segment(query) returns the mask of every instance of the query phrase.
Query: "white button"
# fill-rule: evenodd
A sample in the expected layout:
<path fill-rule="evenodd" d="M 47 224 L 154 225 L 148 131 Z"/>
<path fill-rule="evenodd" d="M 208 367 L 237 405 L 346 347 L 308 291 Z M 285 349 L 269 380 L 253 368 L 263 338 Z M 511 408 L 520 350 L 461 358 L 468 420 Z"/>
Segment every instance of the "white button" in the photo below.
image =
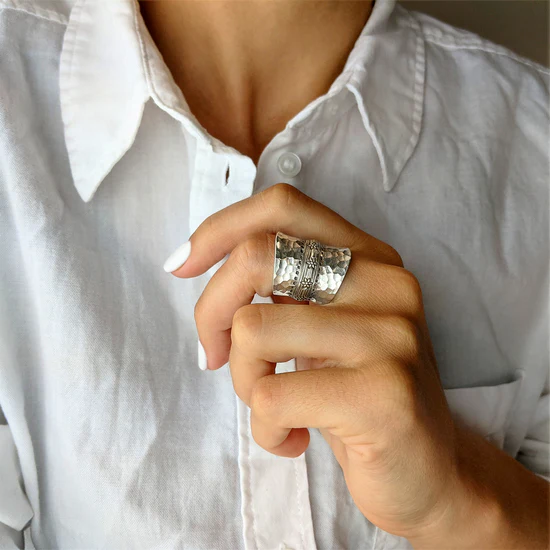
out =
<path fill-rule="evenodd" d="M 284 152 L 279 158 L 277 164 L 279 171 L 284 175 L 290 178 L 294 177 L 300 172 L 302 165 L 301 160 L 297 154 L 290 152 Z"/>
<path fill-rule="evenodd" d="M 335 115 L 338 111 L 339 107 L 338 104 L 334 104 L 329 107 L 329 112 L 331 115 Z"/>

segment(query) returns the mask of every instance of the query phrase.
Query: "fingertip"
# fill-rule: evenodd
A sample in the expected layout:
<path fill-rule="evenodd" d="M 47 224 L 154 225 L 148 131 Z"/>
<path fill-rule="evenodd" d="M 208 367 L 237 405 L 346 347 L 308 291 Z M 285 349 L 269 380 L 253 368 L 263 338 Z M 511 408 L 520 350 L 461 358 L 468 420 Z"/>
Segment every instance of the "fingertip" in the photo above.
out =
<path fill-rule="evenodd" d="M 187 241 L 180 246 L 168 257 L 163 265 L 163 268 L 165 272 L 180 276 L 180 275 L 175 272 L 181 268 L 189 258 L 191 251 L 191 241 Z"/>
<path fill-rule="evenodd" d="M 200 369 L 204 371 L 208 369 L 208 364 L 206 354 L 203 346 L 199 338 L 198 343 L 198 365 Z"/>
<path fill-rule="evenodd" d="M 289 458 L 297 458 L 305 452 L 310 442 L 310 434 L 308 428 L 292 428 L 285 441 L 275 448 L 272 452 L 277 455 Z"/>

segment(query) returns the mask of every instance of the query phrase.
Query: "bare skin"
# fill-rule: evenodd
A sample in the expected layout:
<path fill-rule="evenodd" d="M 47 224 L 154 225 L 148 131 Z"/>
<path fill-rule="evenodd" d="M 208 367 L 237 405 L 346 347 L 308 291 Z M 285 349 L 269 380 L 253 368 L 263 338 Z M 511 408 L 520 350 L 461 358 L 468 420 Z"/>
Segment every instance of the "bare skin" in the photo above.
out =
<path fill-rule="evenodd" d="M 277 133 L 284 129 L 287 122 L 313 100 L 325 93 L 342 70 L 346 60 L 371 12 L 372 1 L 325 1 L 321 2 L 285 0 L 269 1 L 191 1 L 173 1 L 150 0 L 140 2 L 141 12 L 147 27 L 190 106 L 191 111 L 210 134 L 249 157 L 256 163 L 265 147 Z"/>

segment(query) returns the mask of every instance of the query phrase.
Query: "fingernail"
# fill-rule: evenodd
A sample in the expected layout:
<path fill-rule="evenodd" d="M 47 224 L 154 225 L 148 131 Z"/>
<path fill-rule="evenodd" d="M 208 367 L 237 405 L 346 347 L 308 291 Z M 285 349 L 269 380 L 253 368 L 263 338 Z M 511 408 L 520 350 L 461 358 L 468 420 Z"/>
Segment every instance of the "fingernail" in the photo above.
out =
<path fill-rule="evenodd" d="M 165 262 L 163 267 L 165 271 L 170 273 L 174 271 L 180 267 L 185 263 L 189 256 L 191 251 L 191 242 L 187 241 L 175 250 L 168 258 Z"/>
<path fill-rule="evenodd" d="M 199 339 L 198 341 L 198 365 L 201 370 L 207 370 L 207 359 L 204 348 L 201 343 Z"/>

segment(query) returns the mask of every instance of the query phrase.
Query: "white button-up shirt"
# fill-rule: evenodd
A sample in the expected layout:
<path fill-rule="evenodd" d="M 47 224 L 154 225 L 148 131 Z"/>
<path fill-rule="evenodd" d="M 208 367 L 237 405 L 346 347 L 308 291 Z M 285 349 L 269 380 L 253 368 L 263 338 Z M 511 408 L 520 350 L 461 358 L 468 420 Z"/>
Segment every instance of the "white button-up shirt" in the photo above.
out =
<path fill-rule="evenodd" d="M 327 91 L 294 116 L 264 149 L 258 163 L 210 135 L 194 117 L 143 23 L 136 0 L 0 1 L 0 548 L 58 549 L 337 550 L 407 548 L 407 542 L 375 528 L 354 506 L 335 458 L 316 429 L 306 453 L 295 459 L 277 457 L 261 449 L 250 436 L 248 409 L 235 395 L 227 365 L 215 372 L 201 370 L 193 307 L 217 265 L 195 279 L 178 279 L 163 272 L 163 261 L 210 214 L 284 180 L 395 248 L 421 283 L 427 320 L 441 377 L 452 412 L 538 474 L 548 475 L 548 278 L 549 274 L 548 203 L 549 71 L 506 49 L 385 0 L 378 0 L 341 73 Z M 277 367 L 292 371 L 294 360 Z"/>

